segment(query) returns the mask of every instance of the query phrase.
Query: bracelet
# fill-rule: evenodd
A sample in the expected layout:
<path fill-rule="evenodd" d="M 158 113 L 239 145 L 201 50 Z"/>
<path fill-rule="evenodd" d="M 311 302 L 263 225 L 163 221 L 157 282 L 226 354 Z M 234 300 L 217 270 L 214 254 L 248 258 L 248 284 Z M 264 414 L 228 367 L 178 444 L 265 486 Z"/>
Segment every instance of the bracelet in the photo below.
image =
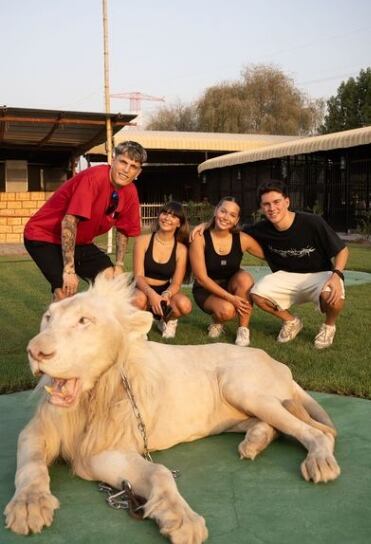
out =
<path fill-rule="evenodd" d="M 168 289 L 164 290 L 161 294 L 161 296 L 165 296 L 168 295 L 171 299 L 172 293 L 170 290 L 171 289 Z"/>
<path fill-rule="evenodd" d="M 124 265 L 123 261 L 116 261 L 115 266 L 122 266 L 120 267 L 124 266 Z"/>
<path fill-rule="evenodd" d="M 344 283 L 344 276 L 343 272 L 338 269 L 334 269 L 333 268 L 332 273 L 338 275 Z"/>
<path fill-rule="evenodd" d="M 74 271 L 64 271 L 63 274 L 72 275 L 76 275 L 76 272 Z"/>

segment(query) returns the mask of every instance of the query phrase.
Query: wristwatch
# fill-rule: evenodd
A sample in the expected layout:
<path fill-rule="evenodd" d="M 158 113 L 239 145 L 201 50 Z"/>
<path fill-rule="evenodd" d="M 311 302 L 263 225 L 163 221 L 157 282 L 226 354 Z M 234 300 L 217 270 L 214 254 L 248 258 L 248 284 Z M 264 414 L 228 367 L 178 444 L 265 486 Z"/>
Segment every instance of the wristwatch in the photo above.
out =
<path fill-rule="evenodd" d="M 343 272 L 338 269 L 334 269 L 333 268 L 332 273 L 337 275 L 342 279 L 340 280 L 344 281 L 344 276 Z"/>

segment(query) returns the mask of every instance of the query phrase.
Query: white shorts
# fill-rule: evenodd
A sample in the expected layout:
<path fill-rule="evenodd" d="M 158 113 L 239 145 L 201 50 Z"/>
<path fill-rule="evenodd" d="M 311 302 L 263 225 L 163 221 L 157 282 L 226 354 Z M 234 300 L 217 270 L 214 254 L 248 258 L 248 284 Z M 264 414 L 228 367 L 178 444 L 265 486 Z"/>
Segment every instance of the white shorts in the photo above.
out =
<path fill-rule="evenodd" d="M 294 304 L 302 304 L 308 302 L 313 302 L 318 309 L 320 309 L 320 295 L 322 291 L 330 291 L 329 287 L 324 288 L 324 284 L 328 281 L 333 272 L 328 271 L 313 273 L 296 273 L 281 271 L 266 275 L 253 286 L 250 292 L 270 301 L 276 306 L 278 310 L 287 310 Z M 345 298 L 344 282 L 342 282 L 342 298 Z"/>

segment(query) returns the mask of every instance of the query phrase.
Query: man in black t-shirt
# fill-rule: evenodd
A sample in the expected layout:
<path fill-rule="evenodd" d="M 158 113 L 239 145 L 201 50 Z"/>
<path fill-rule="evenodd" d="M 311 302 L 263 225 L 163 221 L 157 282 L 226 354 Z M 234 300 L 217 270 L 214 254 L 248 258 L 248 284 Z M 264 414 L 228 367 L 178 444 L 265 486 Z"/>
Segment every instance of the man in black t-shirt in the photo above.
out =
<path fill-rule="evenodd" d="M 256 283 L 251 290 L 252 298 L 257 306 L 280 319 L 283 323 L 276 341 L 283 343 L 293 340 L 303 327 L 302 321 L 290 313 L 289 309 L 293 305 L 312 301 L 325 315 L 325 320 L 313 343 L 318 350 L 332 345 L 336 329 L 335 322 L 344 304 L 344 278 L 343 273 L 348 257 L 348 251 L 344 244 L 328 224 L 319 216 L 302 212 L 293 212 L 289 210 L 290 202 L 286 186 L 282 181 L 271 180 L 261 184 L 257 189 L 258 202 L 266 219 L 250 227 L 246 227 L 244 231 L 260 243 L 272 272 Z"/>

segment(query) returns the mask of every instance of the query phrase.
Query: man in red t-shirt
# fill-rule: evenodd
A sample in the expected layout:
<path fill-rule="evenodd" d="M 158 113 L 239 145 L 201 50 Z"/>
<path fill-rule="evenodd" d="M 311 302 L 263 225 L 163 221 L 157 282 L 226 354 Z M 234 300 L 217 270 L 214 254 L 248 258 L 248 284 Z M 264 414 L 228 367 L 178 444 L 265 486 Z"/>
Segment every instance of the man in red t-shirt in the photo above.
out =
<path fill-rule="evenodd" d="M 76 293 L 80 277 L 93 280 L 100 271 L 111 268 L 113 274 L 122 273 L 128 238 L 140 235 L 140 207 L 136 187 L 132 182 L 138 177 L 147 158 L 146 152 L 141 145 L 135 142 L 127 141 L 118 145 L 115 149 L 115 155 L 111 165 L 102 165 L 89 168 L 79 173 L 62 185 L 26 224 L 24 232 L 24 241 L 26 249 L 51 285 L 54 300 L 60 300 Z M 114 266 L 109 257 L 92 242 L 95 237 L 108 231 L 113 226 L 117 229 L 116 244 L 116 262 Z"/>

